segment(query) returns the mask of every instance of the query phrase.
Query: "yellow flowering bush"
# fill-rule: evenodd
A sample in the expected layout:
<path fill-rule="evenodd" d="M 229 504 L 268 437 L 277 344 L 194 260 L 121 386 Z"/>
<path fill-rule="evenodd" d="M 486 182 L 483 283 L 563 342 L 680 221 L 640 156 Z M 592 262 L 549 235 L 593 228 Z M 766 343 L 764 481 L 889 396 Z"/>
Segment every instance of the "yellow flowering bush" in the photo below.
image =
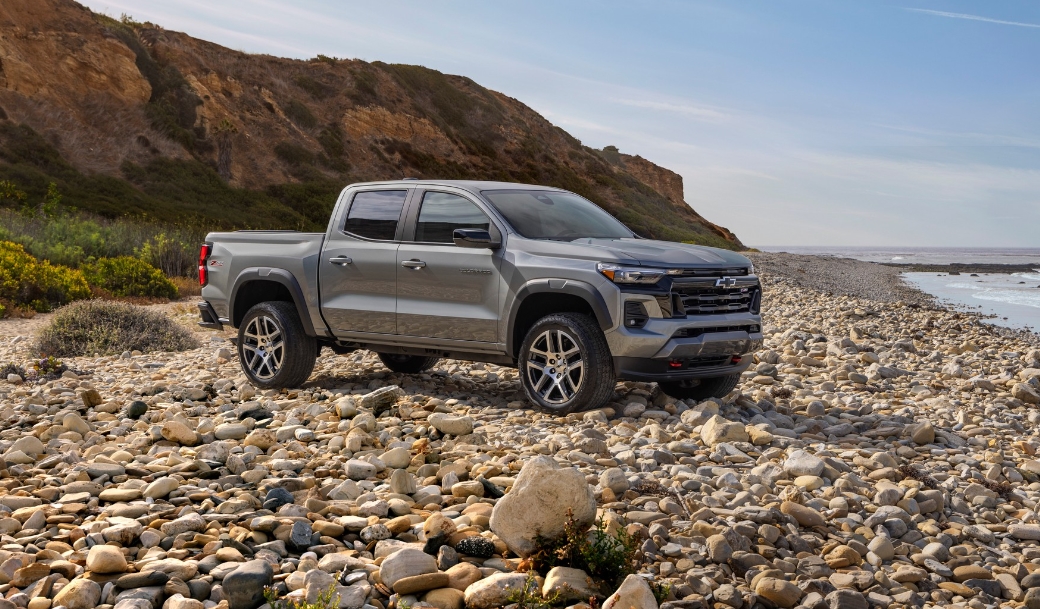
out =
<path fill-rule="evenodd" d="M 6 307 L 12 306 L 43 312 L 76 300 L 90 298 L 91 292 L 83 273 L 78 270 L 54 265 L 46 261 L 38 260 L 27 253 L 21 245 L 7 241 L 0 241 L 0 302 L 6 303 Z"/>

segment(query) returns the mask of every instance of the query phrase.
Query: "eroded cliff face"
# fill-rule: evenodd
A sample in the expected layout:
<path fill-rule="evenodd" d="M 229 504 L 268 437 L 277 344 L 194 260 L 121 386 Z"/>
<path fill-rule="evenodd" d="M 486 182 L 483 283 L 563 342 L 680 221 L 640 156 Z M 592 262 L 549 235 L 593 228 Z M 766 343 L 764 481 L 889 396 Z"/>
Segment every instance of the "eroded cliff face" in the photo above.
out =
<path fill-rule="evenodd" d="M 421 67 L 324 58 L 307 61 L 246 54 L 148 24 L 118 22 L 93 13 L 70 0 L 5 0 L 0 7 L 0 116 L 38 131 L 75 169 L 123 178 L 140 174 L 135 169 L 167 158 L 198 164 L 220 174 L 229 187 L 267 190 L 287 184 L 324 185 L 403 177 L 498 180 L 541 183 L 569 189 L 598 202 L 644 236 L 741 248 L 736 236 L 699 216 L 683 200 L 681 177 L 640 157 L 608 154 L 588 148 L 519 101 L 481 87 L 466 77 L 447 75 Z"/>

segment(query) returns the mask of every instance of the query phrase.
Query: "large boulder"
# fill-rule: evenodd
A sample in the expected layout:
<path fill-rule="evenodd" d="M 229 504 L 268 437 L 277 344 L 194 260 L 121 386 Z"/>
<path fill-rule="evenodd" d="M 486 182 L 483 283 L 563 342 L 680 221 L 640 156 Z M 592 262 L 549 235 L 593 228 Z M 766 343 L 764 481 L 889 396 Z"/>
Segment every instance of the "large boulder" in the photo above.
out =
<path fill-rule="evenodd" d="M 464 599 L 467 609 L 492 609 L 509 604 L 510 597 L 523 591 L 527 580 L 526 574 L 520 573 L 494 573 L 488 577 L 480 580 L 468 586 L 464 594 Z"/>
<path fill-rule="evenodd" d="M 1027 383 L 1016 383 L 1011 390 L 1012 396 L 1028 404 L 1040 404 L 1040 393 L 1034 390 Z"/>
<path fill-rule="evenodd" d="M 438 572 L 436 558 L 416 548 L 403 548 L 386 557 L 380 565 L 380 579 L 385 586 L 392 588 L 400 579 Z"/>
<path fill-rule="evenodd" d="M 652 590 L 644 578 L 633 574 L 626 577 L 619 588 L 604 602 L 603 609 L 658 609 L 658 604 Z"/>
<path fill-rule="evenodd" d="M 93 581 L 81 578 L 76 578 L 64 586 L 55 596 L 53 600 L 53 606 L 63 606 L 69 609 L 92 609 L 97 606 L 100 599 L 102 590 L 100 585 Z"/>
<path fill-rule="evenodd" d="M 511 552 L 522 557 L 530 556 L 536 549 L 536 539 L 540 537 L 550 539 L 561 537 L 570 516 L 580 527 L 587 527 L 594 521 L 596 510 L 595 496 L 584 475 L 578 469 L 570 467 L 561 468 L 551 457 L 540 456 L 532 459 L 525 464 L 510 491 L 495 504 L 490 520 L 490 528 L 507 546 Z"/>
<path fill-rule="evenodd" d="M 271 564 L 263 560 L 252 560 L 242 564 L 224 578 L 222 584 L 224 594 L 228 602 L 229 609 L 255 609 L 264 603 L 264 588 L 273 584 L 273 570 Z"/>
<path fill-rule="evenodd" d="M 713 447 L 717 444 L 725 442 L 747 442 L 749 437 L 742 423 L 732 422 L 718 415 L 714 415 L 702 426 L 700 435 L 703 442 L 706 446 Z"/>

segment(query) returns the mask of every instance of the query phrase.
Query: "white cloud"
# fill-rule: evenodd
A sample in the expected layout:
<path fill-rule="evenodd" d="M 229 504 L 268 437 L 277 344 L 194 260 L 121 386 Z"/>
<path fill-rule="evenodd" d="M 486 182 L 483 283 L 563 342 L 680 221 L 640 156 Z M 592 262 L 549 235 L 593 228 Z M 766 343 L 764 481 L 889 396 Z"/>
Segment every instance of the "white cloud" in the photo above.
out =
<path fill-rule="evenodd" d="M 917 8 L 904 7 L 904 10 L 943 17 L 984 22 L 997 24 L 1031 28 L 1040 28 L 1040 24 L 995 19 L 976 15 Z"/>
<path fill-rule="evenodd" d="M 703 106 L 684 103 L 680 104 L 660 101 L 646 100 L 622 99 L 613 99 L 612 101 L 626 106 L 677 113 L 695 118 L 701 120 L 705 120 L 713 122 L 718 122 L 730 118 L 730 115 L 715 109 Z"/>

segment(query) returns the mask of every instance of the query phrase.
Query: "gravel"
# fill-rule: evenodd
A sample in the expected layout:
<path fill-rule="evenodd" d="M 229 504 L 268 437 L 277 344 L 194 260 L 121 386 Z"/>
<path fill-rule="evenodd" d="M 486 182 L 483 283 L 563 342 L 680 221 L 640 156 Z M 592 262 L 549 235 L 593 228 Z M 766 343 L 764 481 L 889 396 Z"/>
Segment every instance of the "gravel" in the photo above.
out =
<path fill-rule="evenodd" d="M 555 530 L 567 513 L 595 514 L 610 535 L 623 529 L 638 546 L 638 574 L 616 581 L 560 570 L 532 590 L 567 579 L 587 585 L 598 606 L 658 608 L 653 591 L 667 591 L 661 609 L 808 607 L 1040 607 L 1040 350 L 967 314 L 848 294 L 868 277 L 885 278 L 841 261 L 804 262 L 768 255 L 759 262 L 766 281 L 765 344 L 735 390 L 723 399 L 696 403 L 673 400 L 648 383 L 619 382 L 609 406 L 560 418 L 531 410 L 522 400 L 516 370 L 444 359 L 426 375 L 399 375 L 386 370 L 374 354 L 322 355 L 307 386 L 289 391 L 258 391 L 242 375 L 224 334 L 202 334 L 207 346 L 184 352 L 73 358 L 62 378 L 40 382 L 0 381 L 0 602 L 6 608 L 257 609 L 265 586 L 300 602 L 333 587 L 340 606 L 361 609 L 499 607 L 526 586 L 529 562 L 509 551 L 510 544 Z M 0 363 L 29 360 L 27 336 L 0 336 Z M 821 281 L 831 293 L 808 289 L 799 270 L 852 270 Z"/>

